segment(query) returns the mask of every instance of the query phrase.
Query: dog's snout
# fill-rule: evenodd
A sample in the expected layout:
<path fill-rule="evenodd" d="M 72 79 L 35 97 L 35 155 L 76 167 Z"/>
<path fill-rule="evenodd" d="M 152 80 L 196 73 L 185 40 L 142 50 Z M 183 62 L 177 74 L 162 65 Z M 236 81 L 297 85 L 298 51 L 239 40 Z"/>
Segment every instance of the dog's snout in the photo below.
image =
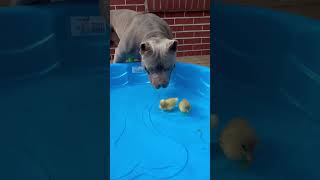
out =
<path fill-rule="evenodd" d="M 164 88 L 168 87 L 169 82 L 167 81 L 169 80 L 164 79 L 162 80 L 161 81 L 161 86 Z"/>
<path fill-rule="evenodd" d="M 162 79 L 161 82 L 162 85 L 167 84 L 168 84 L 168 81 L 166 79 Z"/>
<path fill-rule="evenodd" d="M 163 88 L 167 88 L 169 83 L 167 80 L 163 81 L 160 81 L 155 80 L 151 81 L 151 82 L 156 89 L 158 89 L 162 87 Z"/>
<path fill-rule="evenodd" d="M 167 76 L 162 75 L 164 74 L 152 74 L 148 76 L 150 77 L 149 78 L 151 83 L 156 89 L 163 88 L 167 88 L 169 84 L 169 78 L 167 78 Z"/>

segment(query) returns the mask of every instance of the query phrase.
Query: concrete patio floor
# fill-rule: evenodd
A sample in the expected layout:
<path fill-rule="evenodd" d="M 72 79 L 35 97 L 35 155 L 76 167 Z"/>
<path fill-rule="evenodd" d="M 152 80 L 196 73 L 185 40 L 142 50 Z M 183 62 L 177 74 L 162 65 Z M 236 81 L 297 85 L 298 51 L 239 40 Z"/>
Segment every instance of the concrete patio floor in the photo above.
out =
<path fill-rule="evenodd" d="M 182 62 L 196 64 L 203 66 L 209 67 L 210 69 L 210 55 L 206 56 L 193 56 L 183 57 L 179 57 L 178 56 L 177 61 Z"/>

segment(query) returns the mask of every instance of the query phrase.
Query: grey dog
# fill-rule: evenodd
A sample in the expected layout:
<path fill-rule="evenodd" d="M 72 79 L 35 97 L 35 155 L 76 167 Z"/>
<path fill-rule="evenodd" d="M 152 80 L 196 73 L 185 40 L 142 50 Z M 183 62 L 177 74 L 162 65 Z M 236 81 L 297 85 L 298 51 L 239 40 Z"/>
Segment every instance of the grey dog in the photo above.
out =
<path fill-rule="evenodd" d="M 169 26 L 165 21 L 156 15 L 151 13 L 140 13 L 130 10 L 111 10 L 110 13 L 111 37 L 111 41 L 118 44 L 117 49 L 116 47 L 113 63 L 120 63 L 124 62 L 129 58 L 136 58 L 141 59 L 144 68 L 148 74 L 149 80 L 156 89 L 167 87 L 169 83 L 171 74 L 176 62 L 177 40 L 173 39 L 173 36 Z"/>

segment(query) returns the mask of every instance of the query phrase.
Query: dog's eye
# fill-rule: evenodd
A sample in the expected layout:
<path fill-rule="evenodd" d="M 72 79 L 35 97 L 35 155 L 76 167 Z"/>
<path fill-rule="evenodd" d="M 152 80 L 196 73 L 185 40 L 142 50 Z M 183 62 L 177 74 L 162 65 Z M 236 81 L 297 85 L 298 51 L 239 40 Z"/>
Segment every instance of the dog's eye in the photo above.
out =
<path fill-rule="evenodd" d="M 165 71 L 169 71 L 172 72 L 174 70 L 175 66 L 175 64 L 169 68 L 166 68 Z"/>

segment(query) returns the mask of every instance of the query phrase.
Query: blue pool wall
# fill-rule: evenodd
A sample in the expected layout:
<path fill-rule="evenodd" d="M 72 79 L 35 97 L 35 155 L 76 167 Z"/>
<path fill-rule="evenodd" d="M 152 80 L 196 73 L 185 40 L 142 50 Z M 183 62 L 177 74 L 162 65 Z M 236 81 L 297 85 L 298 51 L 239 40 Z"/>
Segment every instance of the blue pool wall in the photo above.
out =
<path fill-rule="evenodd" d="M 75 3 L 71 2 L 67 2 L 45 5 L 19 6 L 12 8 L 4 7 L 0 8 L 0 25 L 2 28 L 0 35 L 1 42 L 0 45 L 0 77 L 4 78 L 16 76 L 23 76 L 27 74 L 40 73 L 58 64 L 68 69 L 77 67 L 96 66 L 104 65 L 108 62 L 108 58 L 109 41 L 109 28 L 106 28 L 106 33 L 98 36 L 72 36 L 71 31 L 70 16 L 99 16 L 98 1 L 78 1 Z"/>
<path fill-rule="evenodd" d="M 250 6 L 231 5 L 213 4 L 212 2 L 211 19 L 212 34 L 211 34 L 213 54 L 211 60 L 213 77 L 211 82 L 213 87 L 211 93 L 212 103 L 219 105 L 214 98 L 220 95 L 214 92 L 215 87 L 219 86 L 219 82 L 226 80 L 230 80 L 257 86 L 271 92 L 282 92 L 291 98 L 301 110 L 305 112 L 309 117 L 319 121 L 320 117 L 319 105 L 320 97 L 320 24 L 319 20 L 309 18 L 289 13 L 279 12 L 272 10 Z"/>
<path fill-rule="evenodd" d="M 188 63 L 177 62 L 175 68 L 172 72 L 169 86 L 179 85 L 197 92 L 207 98 L 210 98 L 210 69 L 206 67 L 201 66 Z M 143 71 L 139 73 L 133 72 L 133 69 L 139 67 L 141 68 L 141 62 L 136 62 L 132 63 L 126 63 L 110 64 L 110 87 L 120 87 L 126 85 L 133 85 L 150 83 L 147 73 Z M 185 76 L 184 72 L 188 72 L 188 74 L 192 74 L 192 76 Z"/>

